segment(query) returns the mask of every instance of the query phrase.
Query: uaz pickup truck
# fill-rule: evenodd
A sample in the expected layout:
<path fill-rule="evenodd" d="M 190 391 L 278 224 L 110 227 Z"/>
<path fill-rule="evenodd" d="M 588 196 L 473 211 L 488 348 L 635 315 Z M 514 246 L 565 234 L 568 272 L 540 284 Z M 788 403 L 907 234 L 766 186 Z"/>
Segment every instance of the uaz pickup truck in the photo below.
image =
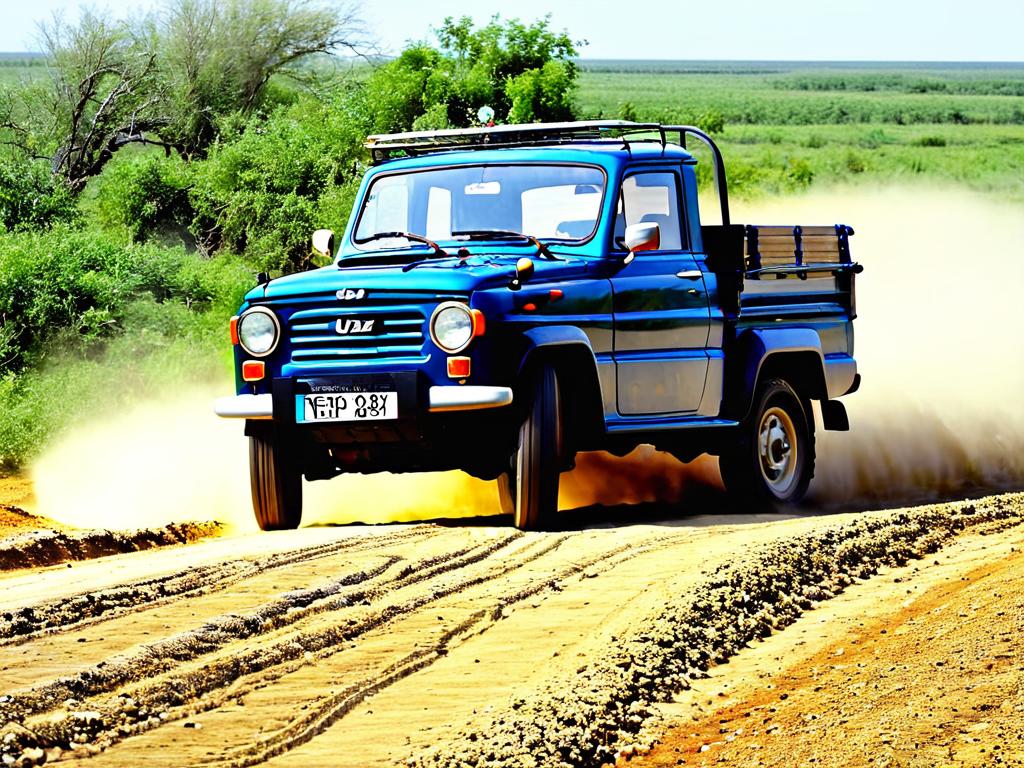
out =
<path fill-rule="evenodd" d="M 262 529 L 295 528 L 302 515 L 302 482 L 353 473 L 459 470 L 497 482 L 499 507 L 523 530 L 550 525 L 557 510 L 559 475 L 573 466 L 577 452 L 601 450 L 623 455 L 646 443 L 688 462 L 703 452 L 718 456 L 726 489 L 763 508 L 792 504 L 803 498 L 813 474 L 815 417 L 810 403 L 817 400 L 823 429 L 848 430 L 847 413 L 837 398 L 857 390 L 860 380 L 854 358 L 855 276 L 862 268 L 850 259 L 848 226 L 741 226 L 730 222 L 724 161 L 712 138 L 695 128 L 608 120 L 403 133 L 368 137 L 371 160 L 339 246 L 328 229 L 313 233 L 312 248 L 332 265 L 267 281 L 252 290 L 229 327 L 235 352 L 237 394 L 215 403 L 217 415 L 246 420 L 254 511 Z M 700 141 L 710 163 L 716 194 L 705 204 L 722 224 L 701 224 L 695 156 L 686 150 L 688 140 Z"/>

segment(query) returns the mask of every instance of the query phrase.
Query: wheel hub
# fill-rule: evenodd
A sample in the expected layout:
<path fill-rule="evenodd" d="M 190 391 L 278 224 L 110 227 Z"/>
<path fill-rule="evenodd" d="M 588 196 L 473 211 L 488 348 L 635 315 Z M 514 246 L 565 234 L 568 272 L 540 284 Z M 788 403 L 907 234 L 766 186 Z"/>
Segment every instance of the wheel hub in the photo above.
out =
<path fill-rule="evenodd" d="M 778 496 L 783 497 L 789 492 L 796 481 L 798 464 L 795 427 L 789 415 L 781 408 L 773 407 L 766 410 L 761 419 L 758 436 L 758 442 L 761 472 L 770 489 Z"/>

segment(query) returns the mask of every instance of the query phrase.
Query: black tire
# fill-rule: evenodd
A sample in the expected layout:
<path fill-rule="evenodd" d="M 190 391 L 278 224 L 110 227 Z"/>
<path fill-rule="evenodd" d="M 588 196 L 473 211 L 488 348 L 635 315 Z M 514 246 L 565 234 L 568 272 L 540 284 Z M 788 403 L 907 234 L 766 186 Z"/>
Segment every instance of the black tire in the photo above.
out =
<path fill-rule="evenodd" d="M 813 418 L 808 402 L 801 399 L 789 384 L 781 379 L 770 379 L 759 386 L 749 418 L 739 427 L 738 440 L 721 454 L 719 461 L 722 478 L 727 490 L 737 498 L 760 509 L 774 509 L 799 503 L 806 493 L 814 473 L 815 445 Z"/>
<path fill-rule="evenodd" d="M 296 529 L 301 522 L 302 508 L 302 492 L 301 473 L 289 458 L 283 447 L 270 436 L 250 436 L 250 473 L 253 507 L 257 523 L 263 531 Z"/>
<path fill-rule="evenodd" d="M 563 438 L 561 402 L 557 375 L 553 367 L 546 365 L 539 368 L 530 381 L 531 398 L 525 419 L 520 427 L 518 448 L 513 457 L 510 488 L 513 492 L 515 526 L 521 530 L 538 530 L 550 523 L 557 512 L 558 494 Z"/>

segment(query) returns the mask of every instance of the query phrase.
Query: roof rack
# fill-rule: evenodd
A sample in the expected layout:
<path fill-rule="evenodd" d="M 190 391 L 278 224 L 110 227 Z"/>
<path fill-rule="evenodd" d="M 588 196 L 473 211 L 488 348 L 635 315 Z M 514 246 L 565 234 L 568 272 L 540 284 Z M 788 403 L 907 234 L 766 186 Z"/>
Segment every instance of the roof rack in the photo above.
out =
<path fill-rule="evenodd" d="M 503 125 L 473 128 L 410 132 L 369 136 L 365 145 L 370 151 L 375 164 L 384 162 L 396 156 L 407 156 L 442 151 L 505 148 L 584 142 L 588 143 L 614 141 L 624 144 L 630 135 L 657 133 L 657 140 L 663 145 L 668 142 L 662 125 L 655 123 L 638 123 L 621 120 L 589 121 Z"/>
<path fill-rule="evenodd" d="M 374 165 L 399 157 L 406 157 L 437 152 L 556 145 L 560 144 L 617 142 L 628 150 L 631 136 L 634 141 L 643 140 L 642 135 L 656 134 L 656 139 L 664 148 L 669 143 L 668 134 L 678 134 L 678 144 L 685 148 L 687 136 L 693 136 L 709 146 L 714 160 L 714 175 L 721 206 L 723 224 L 730 224 L 724 165 L 721 153 L 713 140 L 701 129 L 691 126 L 643 123 L 621 120 L 592 120 L 572 122 L 521 124 L 370 135 L 364 145 L 370 152 Z"/>

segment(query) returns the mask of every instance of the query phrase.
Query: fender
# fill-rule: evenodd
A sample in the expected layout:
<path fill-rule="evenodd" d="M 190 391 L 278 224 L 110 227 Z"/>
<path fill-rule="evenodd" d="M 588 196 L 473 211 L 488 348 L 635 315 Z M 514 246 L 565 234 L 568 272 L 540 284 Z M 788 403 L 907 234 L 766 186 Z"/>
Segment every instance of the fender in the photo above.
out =
<path fill-rule="evenodd" d="M 596 359 L 588 337 L 579 327 L 564 325 L 538 326 L 522 333 L 525 343 L 525 348 L 518 370 L 519 375 L 523 374 L 532 356 L 537 354 L 538 350 L 553 350 L 566 347 L 583 347 L 596 375 Z"/>
<path fill-rule="evenodd" d="M 595 355 L 587 335 L 577 326 L 551 325 L 532 328 L 523 333 L 525 348 L 518 369 L 517 380 L 521 382 L 529 367 L 541 357 L 554 359 L 558 366 L 559 378 L 563 391 L 572 392 L 573 396 L 564 400 L 567 422 L 570 426 L 574 447 L 579 450 L 595 450 L 599 448 L 604 434 L 604 399 Z M 527 401 L 521 398 L 520 403 Z"/>
<path fill-rule="evenodd" d="M 730 382 L 726 397 L 726 407 L 723 414 L 738 420 L 744 420 L 751 408 L 757 383 L 766 365 L 772 365 L 772 357 L 783 365 L 785 360 L 792 360 L 793 369 L 788 372 L 791 383 L 801 386 L 805 394 L 814 399 L 828 400 L 828 395 L 825 382 L 825 366 L 820 337 L 816 331 L 810 328 L 784 328 L 754 328 L 741 332 L 734 343 L 735 347 L 727 355 L 727 361 L 732 360 L 726 380 Z"/>

